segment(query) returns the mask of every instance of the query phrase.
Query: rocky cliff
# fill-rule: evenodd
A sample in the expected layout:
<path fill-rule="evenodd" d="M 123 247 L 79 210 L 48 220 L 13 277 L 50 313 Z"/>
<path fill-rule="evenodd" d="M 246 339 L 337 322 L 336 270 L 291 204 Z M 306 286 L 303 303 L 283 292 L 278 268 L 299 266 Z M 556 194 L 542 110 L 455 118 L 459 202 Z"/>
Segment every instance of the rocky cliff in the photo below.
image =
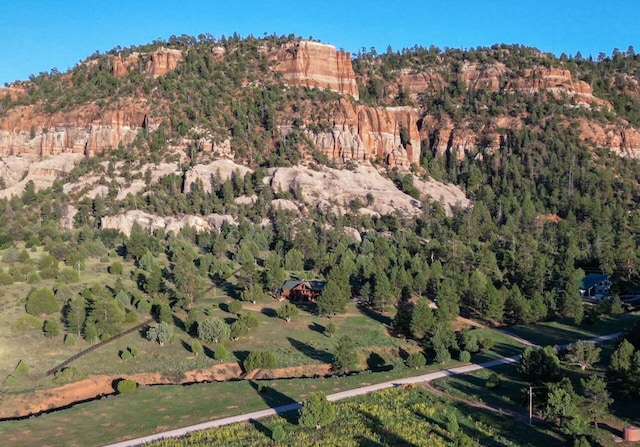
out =
<path fill-rule="evenodd" d="M 355 74 L 352 67 L 350 52 L 338 51 L 333 46 L 311 41 L 303 40 L 283 45 L 276 55 L 276 70 L 281 73 L 286 83 L 293 85 L 301 85 L 310 87 L 327 88 L 335 92 L 358 99 L 359 95 Z"/>
<path fill-rule="evenodd" d="M 342 99 L 332 118 L 332 129 L 328 131 L 307 131 L 306 135 L 316 148 L 325 154 L 329 159 L 347 161 L 366 161 L 370 159 L 380 159 L 392 166 L 402 166 L 407 167 L 414 163 L 419 164 L 420 156 L 420 135 L 418 130 L 419 110 L 413 107 L 373 107 L 355 103 L 346 99 Z"/>

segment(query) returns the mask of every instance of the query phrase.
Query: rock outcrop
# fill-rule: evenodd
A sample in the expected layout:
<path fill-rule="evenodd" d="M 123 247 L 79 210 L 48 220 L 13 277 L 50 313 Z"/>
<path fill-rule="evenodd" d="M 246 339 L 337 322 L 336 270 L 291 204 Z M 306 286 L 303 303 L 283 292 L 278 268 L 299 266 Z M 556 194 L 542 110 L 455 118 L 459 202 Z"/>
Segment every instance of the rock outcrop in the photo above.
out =
<path fill-rule="evenodd" d="M 291 85 L 300 85 L 322 89 L 327 88 L 338 93 L 351 96 L 356 99 L 360 98 L 358 88 L 352 66 L 350 53 L 343 51 L 337 51 L 334 46 L 312 41 L 303 40 L 286 44 L 281 47 L 276 56 L 276 70 L 282 74 L 285 82 Z"/>
<path fill-rule="evenodd" d="M 149 54 L 143 54 L 135 52 L 123 57 L 119 55 L 112 57 L 111 61 L 112 67 L 112 74 L 117 77 L 123 77 L 133 70 L 138 70 L 149 76 L 155 77 L 162 76 L 175 69 L 179 62 L 183 60 L 183 55 L 181 51 L 176 49 L 169 49 L 162 47 Z"/>
<path fill-rule="evenodd" d="M 368 166 L 359 166 L 352 170 L 340 170 L 324 167 L 319 170 L 313 170 L 305 167 L 297 166 L 289 168 L 273 168 L 269 170 L 269 176 L 265 177 L 264 182 L 270 185 L 274 191 L 296 191 L 301 194 L 303 200 L 311 204 L 324 204 L 328 203 L 341 207 L 349 207 L 356 199 L 365 204 L 369 211 L 378 215 L 390 214 L 397 211 L 409 215 L 416 215 L 422 212 L 420 203 L 413 198 L 399 190 L 391 180 L 381 175 L 375 168 Z M 454 206 L 468 206 L 468 201 L 460 189 L 452 185 L 444 185 L 432 180 L 428 182 L 418 183 L 420 192 L 436 201 L 442 201 L 448 214 Z"/>
<path fill-rule="evenodd" d="M 223 182 L 230 178 L 237 172 L 243 179 L 247 172 L 254 172 L 246 166 L 237 164 L 231 160 L 227 159 L 219 159 L 205 165 L 201 164 L 193 167 L 186 172 L 184 182 L 183 192 L 188 193 L 193 188 L 193 184 L 199 179 L 202 183 L 204 192 L 209 193 L 212 188 L 212 181 Z"/>
<path fill-rule="evenodd" d="M 151 231 L 158 229 L 168 232 L 173 232 L 177 234 L 181 229 L 187 226 L 194 228 L 197 232 L 204 231 L 219 231 L 225 221 L 231 225 L 238 225 L 233 216 L 227 215 L 213 214 L 206 216 L 202 216 L 188 215 L 180 217 L 163 217 L 136 210 L 132 210 L 122 214 L 103 217 L 101 221 L 101 229 L 115 229 L 120 231 L 129 237 L 133 226 L 135 222 L 144 229 Z"/>
<path fill-rule="evenodd" d="M 359 104 L 355 104 L 343 98 L 333 117 L 333 126 L 331 131 L 307 131 L 306 135 L 316 148 L 332 160 L 352 161 L 365 161 L 372 158 L 384 160 L 391 166 L 397 165 L 407 167 L 420 161 L 420 136 L 417 124 L 419 117 L 418 110 L 412 107 L 372 107 Z"/>

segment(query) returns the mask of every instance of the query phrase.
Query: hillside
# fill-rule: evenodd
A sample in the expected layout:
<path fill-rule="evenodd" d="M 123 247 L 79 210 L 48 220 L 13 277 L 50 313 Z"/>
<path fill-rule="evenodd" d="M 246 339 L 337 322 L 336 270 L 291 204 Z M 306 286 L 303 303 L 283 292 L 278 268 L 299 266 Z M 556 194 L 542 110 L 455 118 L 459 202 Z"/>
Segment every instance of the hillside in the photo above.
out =
<path fill-rule="evenodd" d="M 113 378 L 161 377 L 161 383 L 184 383 L 186 377 L 207 377 L 220 361 L 229 360 L 236 378 L 250 372 L 260 360 L 268 374 L 277 364 L 291 377 L 305 369 L 334 374 L 363 370 L 396 373 L 421 358 L 435 368 L 469 356 L 493 358 L 516 352 L 493 327 L 564 322 L 579 328 L 619 318 L 625 297 L 639 294 L 640 228 L 640 58 L 632 50 L 596 60 L 553 55 L 512 44 L 465 50 L 416 47 L 399 51 L 347 53 L 324 43 L 287 36 L 213 38 L 203 34 L 198 39 L 185 36 L 91 56 L 66 73 L 43 73 L 0 89 L 0 375 L 16 400 L 64 383 L 102 376 L 107 386 Z M 587 273 L 606 274 L 613 298 L 594 305 L 584 303 L 579 285 Z M 284 287 L 293 284 L 307 289 L 289 304 Z M 337 359 L 345 344 L 352 364 L 345 367 Z M 487 329 L 462 330 L 470 319 Z M 633 384 L 634 378 L 617 371 L 620 383 Z"/>

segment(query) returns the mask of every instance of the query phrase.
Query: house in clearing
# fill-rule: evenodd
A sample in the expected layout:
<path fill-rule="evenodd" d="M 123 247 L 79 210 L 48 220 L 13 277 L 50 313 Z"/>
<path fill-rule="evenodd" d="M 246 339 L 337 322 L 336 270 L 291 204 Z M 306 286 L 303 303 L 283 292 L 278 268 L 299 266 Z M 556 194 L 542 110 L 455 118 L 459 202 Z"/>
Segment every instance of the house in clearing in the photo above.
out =
<path fill-rule="evenodd" d="M 612 282 L 609 275 L 591 273 L 583 278 L 580 283 L 580 293 L 583 299 L 598 301 L 608 296 L 612 285 Z"/>
<path fill-rule="evenodd" d="M 325 281 L 315 280 L 288 280 L 283 286 L 281 296 L 288 299 L 293 302 L 301 303 L 310 302 L 316 302 L 325 285 Z"/>

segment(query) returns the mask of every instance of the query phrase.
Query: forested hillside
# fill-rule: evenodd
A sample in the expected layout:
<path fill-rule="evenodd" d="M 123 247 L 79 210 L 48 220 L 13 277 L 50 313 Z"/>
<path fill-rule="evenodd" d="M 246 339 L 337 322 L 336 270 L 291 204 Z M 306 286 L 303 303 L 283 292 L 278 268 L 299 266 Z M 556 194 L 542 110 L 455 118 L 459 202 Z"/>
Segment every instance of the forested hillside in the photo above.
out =
<path fill-rule="evenodd" d="M 189 359 L 176 368 L 186 370 L 230 358 L 244 362 L 255 346 L 275 351 L 275 361 L 265 353 L 264 362 L 294 366 L 287 350 L 251 334 L 268 324 L 254 303 L 261 303 L 288 322 L 299 314 L 347 319 L 356 306 L 376 329 L 350 328 L 353 345 L 367 354 L 392 345 L 442 364 L 463 352 L 477 352 L 483 344 L 454 331 L 459 315 L 493 327 L 569 318 L 577 324 L 595 323 L 602 316 L 622 311 L 620 296 L 638 294 L 640 227 L 640 132 L 640 59 L 631 48 L 592 60 L 579 55 L 558 57 L 514 44 L 464 50 L 416 47 L 399 51 L 362 50 L 350 60 L 331 46 L 284 36 L 216 38 L 203 34 L 197 38 L 185 36 L 91 56 L 67 73 L 49 72 L 0 89 L 0 254 L 0 279 L 4 318 L 14 330 L 1 334 L 8 353 L 0 368 L 15 392 L 29 389 L 60 361 L 100 340 L 105 340 L 152 317 L 157 321 L 144 336 L 161 347 L 179 335 Z M 286 309 L 276 300 L 289 280 L 317 279 L 325 285 L 316 301 Z M 578 286 L 587 272 L 611 275 L 613 299 L 585 307 Z M 34 382 L 19 382 L 15 365 L 28 356 L 7 347 L 22 342 L 36 345 L 27 362 L 40 374 Z M 44 361 L 37 354 L 47 347 L 39 333 L 56 340 L 63 351 Z M 114 373 L 108 365 L 78 366 L 73 374 Z M 133 372 L 150 371 L 162 363 L 161 353 L 148 364 L 130 363 Z M 51 168 L 37 164 L 71 154 L 78 161 Z M 334 358 L 325 353 L 311 356 L 311 364 Z M 124 349 L 119 360 L 136 357 L 136 351 Z M 343 370 L 363 369 L 361 361 Z M 377 333 L 385 323 L 391 335 Z M 308 71 L 297 70 L 304 59 Z"/>

